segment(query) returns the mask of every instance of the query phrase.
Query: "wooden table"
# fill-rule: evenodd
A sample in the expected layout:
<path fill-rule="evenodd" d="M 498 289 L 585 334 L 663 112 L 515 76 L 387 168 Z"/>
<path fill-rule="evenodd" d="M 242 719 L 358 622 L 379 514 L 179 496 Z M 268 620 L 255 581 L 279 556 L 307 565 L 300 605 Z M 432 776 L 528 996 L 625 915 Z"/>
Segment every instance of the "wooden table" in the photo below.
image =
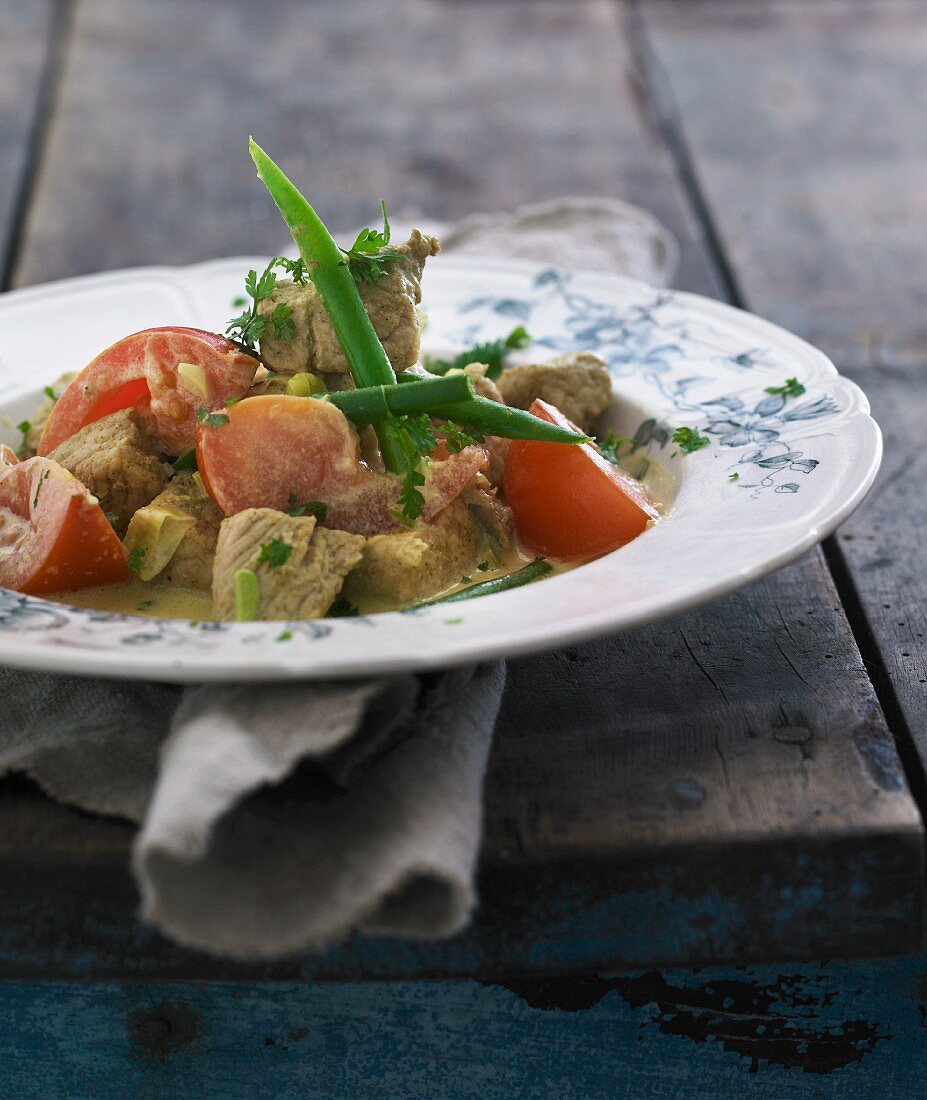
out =
<path fill-rule="evenodd" d="M 601 641 L 513 663 L 488 775 L 480 909 L 469 932 L 443 945 L 359 940 L 325 953 L 266 965 L 234 965 L 174 947 L 135 922 L 128 826 L 55 805 L 24 780 L 6 780 L 0 799 L 0 990 L 16 1008 L 13 1045 L 41 1044 L 40 991 L 62 1063 L 88 1074 L 87 1033 L 123 1052 L 120 1078 L 73 1095 L 120 1096 L 122 1087 L 180 1088 L 170 1072 L 212 1035 L 234 1035 L 204 1081 L 221 1096 L 250 1081 L 347 1097 L 378 1076 L 387 1095 L 774 1095 L 803 1095 L 810 1074 L 832 1073 L 825 1096 L 856 1095 L 862 1059 L 883 1092 L 910 1081 L 885 1054 L 890 1037 L 917 1037 L 922 960 L 846 969 L 756 968 L 761 961 L 917 954 L 923 937 L 927 727 L 923 456 L 927 411 L 924 251 L 927 246 L 927 14 L 919 0 L 686 0 L 79 0 L 0 0 L 0 286 L 8 288 L 101 269 L 273 251 L 282 241 L 279 219 L 256 187 L 244 143 L 250 131 L 304 182 L 330 223 L 346 226 L 368 222 L 382 194 L 396 211 L 443 219 L 566 194 L 617 195 L 650 208 L 680 239 L 679 286 L 743 305 L 808 337 L 866 389 L 887 438 L 885 466 L 871 498 L 834 538 L 787 569 L 703 610 Z M 52 1062 L 38 1054 L 21 1064 L 18 1095 L 48 1094 Z M 630 974 L 630 968 L 754 963 L 748 972 Z M 714 1064 L 697 1071 L 680 1037 L 702 1043 Z M 246 1026 L 227 1015 L 222 987 L 249 1006 Z M 766 1093 L 749 1063 L 780 1074 Z M 118 986 L 156 980 L 227 985 Z M 60 1022 L 80 1009 L 81 1025 L 74 1034 Z M 382 1035 L 369 1029 L 369 1012 L 381 1012 Z M 405 1047 L 414 1020 L 421 1047 Z M 90 986 L 35 985 L 78 978 Z"/>

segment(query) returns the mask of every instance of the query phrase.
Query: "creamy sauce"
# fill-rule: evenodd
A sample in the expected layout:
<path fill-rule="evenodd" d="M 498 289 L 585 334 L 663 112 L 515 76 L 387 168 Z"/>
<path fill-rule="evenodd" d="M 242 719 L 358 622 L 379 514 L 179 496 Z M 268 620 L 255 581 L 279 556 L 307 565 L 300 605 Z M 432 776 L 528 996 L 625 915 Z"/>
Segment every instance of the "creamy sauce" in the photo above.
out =
<path fill-rule="evenodd" d="M 58 593 L 50 598 L 57 602 L 114 613 L 196 621 L 209 621 L 214 619 L 212 598 L 209 592 L 172 585 L 155 580 L 148 582 L 133 578 L 123 583 Z"/>

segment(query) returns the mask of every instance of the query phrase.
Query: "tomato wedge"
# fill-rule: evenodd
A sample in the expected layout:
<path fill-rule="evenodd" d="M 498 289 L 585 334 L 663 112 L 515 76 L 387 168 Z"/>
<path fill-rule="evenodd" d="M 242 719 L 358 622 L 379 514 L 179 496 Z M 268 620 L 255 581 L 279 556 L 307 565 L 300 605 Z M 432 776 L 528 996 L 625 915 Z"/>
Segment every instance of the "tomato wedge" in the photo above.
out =
<path fill-rule="evenodd" d="M 0 586 L 29 594 L 37 595 L 122 581 L 127 577 L 126 552 L 96 499 L 79 480 L 53 460 L 38 457 L 0 469 Z"/>
<path fill-rule="evenodd" d="M 293 504 L 325 503 L 327 526 L 369 536 L 403 528 L 396 514 L 403 481 L 397 475 L 374 472 L 361 462 L 358 435 L 340 410 L 326 401 L 283 395 L 267 395 L 244 399 L 199 425 L 196 446 L 199 473 L 206 489 L 227 516 L 252 507 L 285 508 Z M 489 458 L 483 448 L 470 446 L 444 460 L 431 463 L 426 483 L 420 488 L 424 501 L 420 518 L 430 520 L 460 494 L 486 466 Z"/>
<path fill-rule="evenodd" d="M 214 333 L 186 327 L 152 328 L 126 337 L 97 356 L 64 390 L 50 413 L 38 447 L 38 454 L 45 455 L 89 423 L 125 408 L 136 407 L 147 430 L 166 454 L 177 455 L 193 445 L 195 437 L 195 415 L 200 407 L 219 408 L 230 398 L 243 396 L 251 386 L 258 363 L 225 338 Z M 192 369 L 182 374 L 178 369 L 181 364 L 190 364 Z"/>
<path fill-rule="evenodd" d="M 591 444 L 567 445 L 515 440 L 511 445 L 505 467 L 504 488 L 505 500 L 512 509 L 519 538 L 530 549 L 543 555 L 562 560 L 587 560 L 619 548 L 637 537 L 658 514 L 634 481 L 606 459 Z M 535 400 L 529 409 L 535 416 L 561 426 L 576 428 L 557 408 L 541 400 Z"/>

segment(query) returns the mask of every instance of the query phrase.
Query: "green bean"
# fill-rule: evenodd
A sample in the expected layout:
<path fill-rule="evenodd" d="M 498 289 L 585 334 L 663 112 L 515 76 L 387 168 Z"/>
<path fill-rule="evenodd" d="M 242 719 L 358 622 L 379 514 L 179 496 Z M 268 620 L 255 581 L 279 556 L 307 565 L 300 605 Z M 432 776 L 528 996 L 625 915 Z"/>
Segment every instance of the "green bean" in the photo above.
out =
<path fill-rule="evenodd" d="M 457 591 L 449 595 L 414 605 L 418 608 L 427 607 L 450 602 L 457 602 L 505 591 L 523 586 L 548 575 L 553 571 L 553 566 L 543 558 L 539 558 L 516 571 L 500 577 L 487 580 Z"/>
<path fill-rule="evenodd" d="M 485 435 L 493 435 L 507 438 L 565 444 L 579 444 L 591 442 L 592 437 L 577 433 L 541 419 L 526 411 L 514 408 L 476 395 L 468 400 L 431 408 L 429 412 L 433 416 L 472 428 Z M 410 385 L 420 380 L 420 376 L 407 371 L 399 374 L 399 381 L 405 385 Z"/>
<path fill-rule="evenodd" d="M 394 385 L 396 380 L 390 362 L 365 309 L 343 254 L 311 205 L 282 171 L 251 138 L 249 149 L 258 174 L 277 206 L 309 271 L 310 276 L 329 315 L 337 338 L 358 387 Z M 406 460 L 398 438 L 402 433 L 389 421 L 374 423 L 387 469 L 403 472 Z"/>
<path fill-rule="evenodd" d="M 381 421 L 390 416 L 413 415 L 431 411 L 436 405 L 465 400 L 474 396 L 472 380 L 466 374 L 418 381 L 407 385 L 387 387 L 383 386 L 328 393 L 323 397 L 339 408 L 353 423 L 364 424 Z"/>

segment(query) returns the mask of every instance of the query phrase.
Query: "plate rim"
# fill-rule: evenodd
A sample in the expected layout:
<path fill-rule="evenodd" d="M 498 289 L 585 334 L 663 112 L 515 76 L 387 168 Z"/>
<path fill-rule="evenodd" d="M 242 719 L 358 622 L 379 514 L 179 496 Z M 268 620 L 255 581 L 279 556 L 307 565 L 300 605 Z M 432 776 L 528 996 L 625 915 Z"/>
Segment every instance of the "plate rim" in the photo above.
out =
<path fill-rule="evenodd" d="M 523 656 L 616 633 L 673 616 L 714 601 L 794 562 L 831 534 L 860 506 L 875 481 L 883 456 L 883 436 L 864 390 L 840 373 L 826 353 L 777 324 L 741 308 L 689 291 L 663 288 L 674 300 L 713 318 L 767 333 L 773 343 L 815 365 L 815 377 L 837 377 L 854 403 L 841 423 L 858 427 L 868 460 L 864 471 L 855 466 L 854 491 L 837 499 L 805 532 L 774 553 L 707 584 L 699 581 L 654 607 L 622 612 L 619 622 L 607 622 L 601 611 L 519 636 L 491 638 L 449 636 L 448 652 L 441 648 L 437 656 L 417 652 L 394 656 L 389 652 L 365 653 L 361 670 L 356 659 L 327 664 L 321 673 L 312 667 L 314 650 L 304 650 L 302 658 L 275 651 L 272 659 L 257 652 L 218 653 L 189 651 L 171 658 L 150 649 L 134 650 L 117 644 L 83 651 L 74 645 L 26 644 L 23 634 L 0 635 L 0 662 L 9 667 L 84 676 L 99 676 L 103 662 L 116 662 L 105 670 L 107 678 L 151 680 L 176 683 L 242 681 L 258 682 L 355 678 L 361 675 L 392 675 Z M 8 291 L 0 295 L 0 304 L 68 292 L 93 284 L 100 286 L 153 277 L 176 282 L 203 274 L 223 273 L 234 266 L 243 271 L 263 258 L 254 255 L 218 258 L 185 265 L 144 265 L 74 276 Z M 552 266 L 534 262 L 449 254 L 441 264 L 442 275 L 452 275 L 455 268 L 472 273 L 535 274 Z M 570 278 L 606 280 L 610 285 L 623 284 L 628 293 L 659 293 L 661 289 L 624 273 L 556 268 Z M 138 624 L 175 621 L 131 615 Z M 408 612 L 393 612 L 373 617 L 380 623 Z M 492 596 L 497 602 L 518 592 Z M 55 609 L 63 606 L 43 599 L 42 603 Z M 246 630 L 246 624 L 229 624 L 235 629 Z"/>

